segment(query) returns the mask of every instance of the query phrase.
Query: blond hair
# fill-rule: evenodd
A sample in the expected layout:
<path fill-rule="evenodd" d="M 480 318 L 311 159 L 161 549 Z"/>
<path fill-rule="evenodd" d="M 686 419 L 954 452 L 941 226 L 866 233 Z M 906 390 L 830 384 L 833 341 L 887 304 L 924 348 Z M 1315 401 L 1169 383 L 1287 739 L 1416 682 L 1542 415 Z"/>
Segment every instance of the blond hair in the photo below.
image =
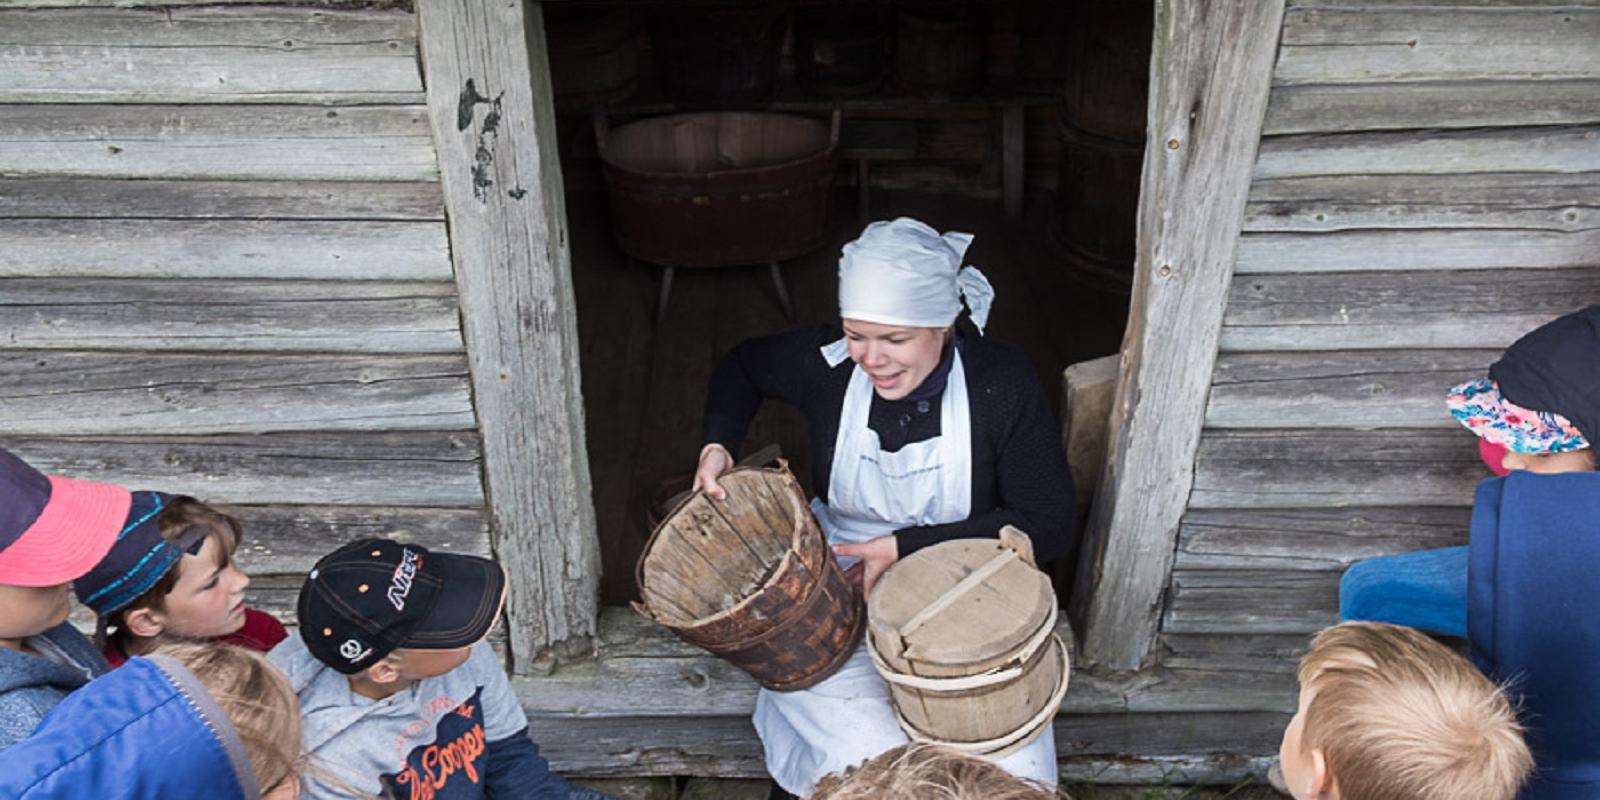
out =
<path fill-rule="evenodd" d="M 303 763 L 300 708 L 296 694 L 285 676 L 261 654 L 242 648 L 213 643 L 179 642 L 162 644 L 155 652 L 174 658 L 193 673 L 229 719 L 242 742 L 262 795 L 286 781 L 298 781 Z"/>
<path fill-rule="evenodd" d="M 908 744 L 888 751 L 860 765 L 820 779 L 809 800 L 1054 800 L 1056 795 L 1039 785 L 1014 776 L 991 761 L 936 745 Z"/>
<path fill-rule="evenodd" d="M 1461 656 L 1416 630 L 1393 625 L 1357 622 L 1334 626 L 1317 633 L 1299 666 L 1301 689 L 1315 689 L 1314 697 L 1303 713 L 1302 748 L 1322 750 L 1341 797 L 1347 800 L 1508 800 L 1514 797 L 1533 765 L 1514 711 L 1504 692 Z"/>

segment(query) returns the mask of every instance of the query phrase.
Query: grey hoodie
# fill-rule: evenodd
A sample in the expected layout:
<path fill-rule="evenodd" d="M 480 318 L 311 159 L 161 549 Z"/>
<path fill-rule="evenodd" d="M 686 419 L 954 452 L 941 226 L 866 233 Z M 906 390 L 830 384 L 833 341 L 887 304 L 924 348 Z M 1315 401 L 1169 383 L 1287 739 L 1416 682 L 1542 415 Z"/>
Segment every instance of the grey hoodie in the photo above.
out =
<path fill-rule="evenodd" d="M 0 648 L 0 749 L 4 749 L 29 736 L 48 711 L 68 694 L 109 669 L 103 657 L 82 634 L 67 622 L 25 640 L 32 649 L 49 657 L 42 657 L 7 648 Z"/>
<path fill-rule="evenodd" d="M 418 681 L 409 688 L 382 700 L 371 700 L 352 691 L 347 677 L 314 658 L 298 635 L 292 635 L 269 652 L 269 658 L 286 673 L 301 702 L 305 748 L 316 767 L 330 772 L 352 789 L 369 795 L 432 798 L 483 797 L 487 744 L 512 737 L 527 727 L 527 720 L 494 651 L 487 643 L 478 643 L 465 663 L 443 676 Z M 302 800 L 350 796 L 309 776 L 302 785 Z"/>

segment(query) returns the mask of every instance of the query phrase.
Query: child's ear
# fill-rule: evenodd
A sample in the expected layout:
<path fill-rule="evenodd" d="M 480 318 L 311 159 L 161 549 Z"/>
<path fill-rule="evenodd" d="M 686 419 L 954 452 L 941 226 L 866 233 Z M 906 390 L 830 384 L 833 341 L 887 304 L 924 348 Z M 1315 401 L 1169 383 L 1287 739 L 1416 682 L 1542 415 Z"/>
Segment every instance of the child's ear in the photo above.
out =
<path fill-rule="evenodd" d="M 123 627 L 130 633 L 139 638 L 154 638 L 158 636 L 164 631 L 165 623 L 164 616 L 154 609 L 148 608 L 141 608 L 127 612 L 123 619 Z"/>
<path fill-rule="evenodd" d="M 368 680 L 378 684 L 387 684 L 395 681 L 400 677 L 399 666 L 399 660 L 395 654 L 391 653 L 370 666 L 364 671 Z"/>
<path fill-rule="evenodd" d="M 1310 776 L 1312 780 L 1308 796 L 1314 798 L 1337 798 L 1336 780 L 1329 770 L 1324 750 L 1314 747 L 1311 752 Z"/>

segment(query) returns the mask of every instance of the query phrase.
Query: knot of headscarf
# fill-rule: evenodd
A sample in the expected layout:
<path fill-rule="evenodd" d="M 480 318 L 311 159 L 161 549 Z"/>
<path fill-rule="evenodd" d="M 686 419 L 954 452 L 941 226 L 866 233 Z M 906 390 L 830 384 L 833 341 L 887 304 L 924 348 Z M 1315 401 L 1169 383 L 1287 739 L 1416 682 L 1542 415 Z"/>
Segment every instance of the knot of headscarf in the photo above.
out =
<path fill-rule="evenodd" d="M 843 247 L 839 271 L 839 305 L 841 318 L 890 325 L 936 328 L 952 325 L 965 304 L 980 335 L 985 327 L 995 294 L 983 273 L 973 266 L 962 266 L 963 255 L 974 237 L 969 233 L 949 232 L 942 234 L 920 221 L 904 217 L 870 224 L 859 238 Z"/>

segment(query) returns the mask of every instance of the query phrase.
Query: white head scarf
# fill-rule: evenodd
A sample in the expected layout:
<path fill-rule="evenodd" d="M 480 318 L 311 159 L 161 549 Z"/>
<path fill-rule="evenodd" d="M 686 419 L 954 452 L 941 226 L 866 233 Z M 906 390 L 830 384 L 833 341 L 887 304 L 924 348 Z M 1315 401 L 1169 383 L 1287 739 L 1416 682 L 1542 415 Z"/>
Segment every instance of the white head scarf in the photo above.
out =
<path fill-rule="evenodd" d="M 920 221 L 904 217 L 870 224 L 858 239 L 844 246 L 840 260 L 839 281 L 840 317 L 888 325 L 937 328 L 951 325 L 959 315 L 964 300 L 981 335 L 995 294 L 987 279 L 976 267 L 962 266 L 962 257 L 974 237 L 970 234 L 957 232 L 940 233 Z"/>

